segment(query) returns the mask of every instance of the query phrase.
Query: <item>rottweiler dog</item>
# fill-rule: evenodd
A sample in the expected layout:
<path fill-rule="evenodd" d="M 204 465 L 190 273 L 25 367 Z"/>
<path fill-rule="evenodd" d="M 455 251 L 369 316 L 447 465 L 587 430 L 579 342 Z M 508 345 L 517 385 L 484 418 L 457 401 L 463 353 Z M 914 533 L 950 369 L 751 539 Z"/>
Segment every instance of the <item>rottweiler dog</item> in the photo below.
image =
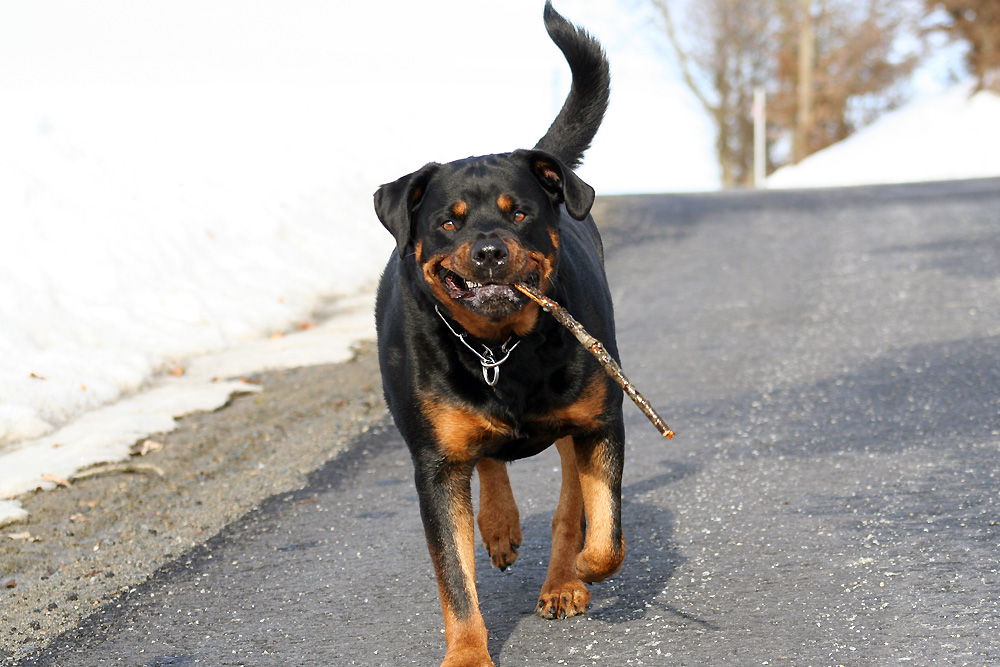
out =
<path fill-rule="evenodd" d="M 470 480 L 474 469 L 479 475 L 481 491 L 478 526 L 493 565 L 503 570 L 515 562 L 523 535 L 505 464 L 556 445 L 562 464 L 560 499 L 552 521 L 551 558 L 535 612 L 545 618 L 563 618 L 583 613 L 591 597 L 585 583 L 601 581 L 617 571 L 625 558 L 620 509 L 624 438 L 621 390 L 562 325 L 513 287 L 518 282 L 534 286 L 567 308 L 617 358 L 612 302 L 605 274 L 602 241 L 590 212 L 595 191 L 574 172 L 603 119 L 609 99 L 609 66 L 599 42 L 556 12 L 548 2 L 543 10 L 546 31 L 563 53 L 572 71 L 572 89 L 551 127 L 533 149 L 430 164 L 376 190 L 376 216 L 395 238 L 397 247 L 387 263 L 378 288 L 376 314 L 379 358 L 386 402 L 413 458 L 421 517 L 440 592 L 447 646 L 444 664 L 450 667 L 493 665 L 487 650 L 487 632 L 479 609 L 474 570 L 474 531 Z"/>

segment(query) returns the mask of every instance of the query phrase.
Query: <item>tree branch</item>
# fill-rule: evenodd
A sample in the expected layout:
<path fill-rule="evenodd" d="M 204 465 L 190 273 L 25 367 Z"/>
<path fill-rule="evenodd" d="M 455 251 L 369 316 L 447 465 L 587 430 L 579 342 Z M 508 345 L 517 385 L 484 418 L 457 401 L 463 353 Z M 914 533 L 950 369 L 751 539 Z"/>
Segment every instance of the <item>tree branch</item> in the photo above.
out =
<path fill-rule="evenodd" d="M 563 307 L 553 300 L 543 295 L 535 289 L 518 282 L 515 287 L 542 307 L 545 311 L 550 313 L 574 335 L 580 343 L 594 355 L 608 374 L 616 381 L 663 436 L 669 439 L 673 438 L 674 433 L 646 399 L 627 378 L 621 368 L 600 341 L 591 336 Z"/>
<path fill-rule="evenodd" d="M 690 60 L 687 53 L 683 50 L 677 36 L 675 27 L 667 5 L 668 0 L 651 0 L 652 4 L 660 13 L 663 19 L 666 32 L 669 41 L 676 54 L 684 82 L 707 111 L 714 116 L 718 111 L 716 106 L 712 105 L 708 98 L 698 86 L 693 75 Z"/>

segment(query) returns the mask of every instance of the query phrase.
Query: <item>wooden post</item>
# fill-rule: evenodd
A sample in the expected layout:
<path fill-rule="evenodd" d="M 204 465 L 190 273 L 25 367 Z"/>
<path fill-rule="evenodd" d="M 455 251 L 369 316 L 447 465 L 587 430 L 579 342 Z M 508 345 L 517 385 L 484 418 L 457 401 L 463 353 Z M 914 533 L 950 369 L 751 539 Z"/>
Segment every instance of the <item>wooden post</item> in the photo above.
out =
<path fill-rule="evenodd" d="M 754 187 L 759 189 L 765 187 L 767 155 L 766 150 L 766 93 L 763 86 L 757 86 L 754 90 L 753 104 L 754 138 Z"/>
<path fill-rule="evenodd" d="M 809 138 L 812 132 L 813 118 L 813 79 L 815 40 L 811 7 L 811 0 L 801 0 L 801 13 L 799 25 L 797 100 L 797 120 L 793 146 L 793 163 L 797 163 L 809 155 Z"/>

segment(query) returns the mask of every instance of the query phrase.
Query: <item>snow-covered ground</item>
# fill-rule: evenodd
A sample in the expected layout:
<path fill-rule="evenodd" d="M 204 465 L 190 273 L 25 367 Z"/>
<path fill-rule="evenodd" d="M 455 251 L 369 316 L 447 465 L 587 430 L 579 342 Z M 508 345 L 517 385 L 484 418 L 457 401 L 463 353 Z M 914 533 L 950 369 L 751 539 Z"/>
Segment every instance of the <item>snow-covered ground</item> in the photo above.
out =
<path fill-rule="evenodd" d="M 127 458 L 130 445 L 150 434 L 172 429 L 173 417 L 222 405 L 234 391 L 256 391 L 238 378 L 261 370 L 343 360 L 353 341 L 372 337 L 372 290 L 393 243 L 370 209 L 374 188 L 426 163 L 530 146 L 547 128 L 568 88 L 569 72 L 541 26 L 541 0 L 511 0 L 502 6 L 458 0 L 384 3 L 266 2 L 175 0 L 75 2 L 71 0 L 38 0 L 7 6 L 0 24 L 0 370 L 0 524 L 23 514 L 16 497 L 36 487 L 50 487 L 90 464 Z M 558 9 L 602 38 L 612 60 L 614 83 L 611 110 L 580 174 L 601 193 L 709 190 L 718 187 L 710 126 L 674 76 L 637 36 L 648 29 L 641 14 L 633 16 L 602 0 L 557 0 Z M 914 139 L 893 139 L 930 147 L 917 158 L 884 163 L 882 181 L 904 172 L 912 179 L 1000 174 L 994 160 L 977 173 L 931 171 L 931 167 L 967 168 L 975 155 L 999 156 L 993 100 L 964 103 L 956 91 Z M 865 162 L 890 151 L 879 138 L 904 123 L 881 123 L 867 133 L 876 148 L 857 147 Z M 931 129 L 958 125 L 966 134 L 929 145 Z M 827 184 L 805 174 L 798 184 Z"/>
<path fill-rule="evenodd" d="M 1000 96 L 987 90 L 973 94 L 974 85 L 968 82 L 950 88 L 941 93 L 929 96 L 887 114 L 843 141 L 808 157 L 798 164 L 779 169 L 766 180 L 769 188 L 832 187 L 872 184 L 950 180 L 1000 176 Z"/>

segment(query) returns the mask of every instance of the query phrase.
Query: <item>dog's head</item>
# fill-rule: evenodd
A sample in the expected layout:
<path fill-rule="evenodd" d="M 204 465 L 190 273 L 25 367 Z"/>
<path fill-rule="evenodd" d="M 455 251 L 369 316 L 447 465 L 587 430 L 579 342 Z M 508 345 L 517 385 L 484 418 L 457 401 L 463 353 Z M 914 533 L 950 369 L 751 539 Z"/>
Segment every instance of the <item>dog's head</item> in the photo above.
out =
<path fill-rule="evenodd" d="M 425 288 L 465 330 L 480 338 L 496 339 L 514 333 L 523 335 L 533 328 L 538 309 L 512 285 L 521 282 L 546 292 L 551 286 L 558 266 L 559 222 L 563 205 L 567 213 L 580 221 L 587 217 L 594 200 L 594 190 L 555 157 L 545 152 L 520 150 L 512 153 L 470 158 L 446 164 L 432 163 L 379 189 L 375 194 L 375 209 L 380 220 L 394 236 L 401 259 L 416 261 Z"/>

